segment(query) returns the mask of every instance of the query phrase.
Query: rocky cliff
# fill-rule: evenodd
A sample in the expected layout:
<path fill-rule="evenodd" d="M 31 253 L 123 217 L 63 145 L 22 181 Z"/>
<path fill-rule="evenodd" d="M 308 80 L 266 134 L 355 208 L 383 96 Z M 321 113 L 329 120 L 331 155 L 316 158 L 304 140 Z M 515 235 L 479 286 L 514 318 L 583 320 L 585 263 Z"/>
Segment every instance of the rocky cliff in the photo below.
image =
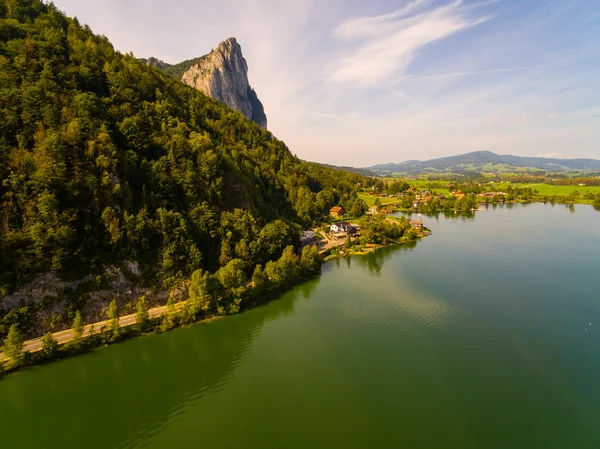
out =
<path fill-rule="evenodd" d="M 169 64 L 156 58 L 140 59 L 143 64 L 157 67 L 237 111 L 266 129 L 267 121 L 263 106 L 256 93 L 251 87 L 248 80 L 248 67 L 240 47 L 235 38 L 228 38 L 209 54 L 175 64 Z"/>
<path fill-rule="evenodd" d="M 201 58 L 188 69 L 182 76 L 182 81 L 198 90 L 240 112 L 248 118 L 258 123 L 263 128 L 267 128 L 267 119 L 262 104 L 258 98 L 256 93 L 250 86 L 247 75 L 248 67 L 240 47 L 235 38 L 228 38 L 209 54 Z"/>

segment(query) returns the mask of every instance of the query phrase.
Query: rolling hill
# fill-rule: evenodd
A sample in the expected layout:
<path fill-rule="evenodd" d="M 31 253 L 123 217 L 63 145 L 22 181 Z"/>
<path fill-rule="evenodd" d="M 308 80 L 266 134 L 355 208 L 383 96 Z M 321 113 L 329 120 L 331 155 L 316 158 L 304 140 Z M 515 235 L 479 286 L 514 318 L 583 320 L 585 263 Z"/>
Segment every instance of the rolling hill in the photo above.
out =
<path fill-rule="evenodd" d="M 458 172 L 473 171 L 502 172 L 549 171 L 554 172 L 585 171 L 600 170 L 600 160 L 590 159 L 565 159 L 534 157 L 524 157 L 508 155 L 499 155 L 489 151 L 477 151 L 460 155 L 440 158 L 423 161 L 413 160 L 400 163 L 393 163 L 381 164 L 365 168 L 380 175 L 390 175 L 394 173 L 411 174 L 417 174 L 443 172 Z"/>

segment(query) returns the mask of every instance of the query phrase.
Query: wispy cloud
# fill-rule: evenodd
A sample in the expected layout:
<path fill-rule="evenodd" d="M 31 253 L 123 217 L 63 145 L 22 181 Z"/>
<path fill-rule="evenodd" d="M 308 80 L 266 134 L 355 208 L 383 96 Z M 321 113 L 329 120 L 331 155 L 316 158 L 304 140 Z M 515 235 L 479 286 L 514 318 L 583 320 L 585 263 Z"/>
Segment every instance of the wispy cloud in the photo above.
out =
<path fill-rule="evenodd" d="M 421 76 L 406 76 L 402 81 L 411 80 L 423 80 L 432 79 L 451 78 L 469 76 L 483 75 L 503 73 L 518 72 L 535 69 L 542 67 L 543 66 L 532 66 L 528 67 L 511 68 L 507 68 L 484 70 L 479 70 L 459 72 L 438 74 Z"/>
<path fill-rule="evenodd" d="M 490 16 L 472 16 L 473 8 L 465 6 L 461 0 L 456 0 L 446 5 L 422 10 L 429 2 L 425 0 L 416 0 L 391 13 L 377 16 L 351 19 L 344 22 L 334 31 L 334 36 L 343 41 L 361 42 L 357 47 L 333 63 L 328 79 L 331 82 L 349 83 L 366 86 L 376 85 L 382 82 L 404 77 L 407 69 L 419 51 L 426 45 L 446 38 L 466 29 L 482 23 L 491 18 Z"/>

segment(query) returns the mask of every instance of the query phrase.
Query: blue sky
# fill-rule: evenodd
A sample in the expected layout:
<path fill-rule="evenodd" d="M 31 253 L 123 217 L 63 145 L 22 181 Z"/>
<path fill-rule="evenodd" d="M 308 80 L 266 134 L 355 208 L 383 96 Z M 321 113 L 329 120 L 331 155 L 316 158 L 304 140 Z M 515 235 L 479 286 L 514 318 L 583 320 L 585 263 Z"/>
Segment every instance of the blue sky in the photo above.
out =
<path fill-rule="evenodd" d="M 366 166 L 380 163 L 439 157 L 483 149 L 505 154 L 569 158 L 582 157 L 600 158 L 600 0 L 500 0 L 496 1 L 418 0 L 297 0 L 293 1 L 257 0 L 94 0 L 54 0 L 56 6 L 87 24 L 97 33 L 106 35 L 121 52 L 132 52 L 139 57 L 152 56 L 173 63 L 207 53 L 230 35 L 238 38 L 249 66 L 249 77 L 266 109 L 270 130 L 303 159 L 342 165 Z"/>

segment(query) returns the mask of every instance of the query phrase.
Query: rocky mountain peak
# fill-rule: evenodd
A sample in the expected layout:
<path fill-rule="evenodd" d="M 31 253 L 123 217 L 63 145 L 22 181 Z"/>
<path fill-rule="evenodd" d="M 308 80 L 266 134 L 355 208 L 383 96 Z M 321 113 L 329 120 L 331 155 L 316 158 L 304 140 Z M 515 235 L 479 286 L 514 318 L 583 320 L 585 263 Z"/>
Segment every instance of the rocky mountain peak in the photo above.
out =
<path fill-rule="evenodd" d="M 248 118 L 256 122 L 263 128 L 267 128 L 267 120 L 263 107 L 256 94 L 249 84 L 247 72 L 248 68 L 247 63 L 242 53 L 241 47 L 235 38 L 231 37 L 219 44 L 219 46 L 210 53 L 197 61 L 183 74 L 182 81 L 219 101 L 240 112 Z"/>

